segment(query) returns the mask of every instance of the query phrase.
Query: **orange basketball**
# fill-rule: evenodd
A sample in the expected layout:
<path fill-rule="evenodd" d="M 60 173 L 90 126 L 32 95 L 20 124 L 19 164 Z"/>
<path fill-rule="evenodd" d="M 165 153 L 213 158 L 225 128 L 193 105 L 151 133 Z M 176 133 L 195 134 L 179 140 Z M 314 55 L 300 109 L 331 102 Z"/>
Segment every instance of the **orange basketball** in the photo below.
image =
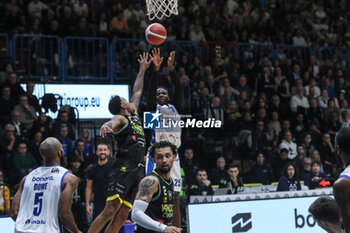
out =
<path fill-rule="evenodd" d="M 167 35 L 167 32 L 164 26 L 158 23 L 154 23 L 150 25 L 149 25 L 146 30 L 145 33 L 146 39 L 150 44 L 155 45 L 159 45 L 163 43 L 166 39 Z"/>

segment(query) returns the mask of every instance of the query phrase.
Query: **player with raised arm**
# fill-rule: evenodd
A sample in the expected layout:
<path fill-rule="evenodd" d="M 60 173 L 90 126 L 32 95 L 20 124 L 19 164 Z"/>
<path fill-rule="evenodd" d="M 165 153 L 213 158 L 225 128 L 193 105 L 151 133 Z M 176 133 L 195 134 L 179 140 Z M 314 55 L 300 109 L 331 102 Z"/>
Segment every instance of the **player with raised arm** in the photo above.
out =
<path fill-rule="evenodd" d="M 160 117 L 161 122 L 166 121 L 179 122 L 181 119 L 177 109 L 181 109 L 184 97 L 184 93 L 177 74 L 174 69 L 175 53 L 173 50 L 170 54 L 167 61 L 167 66 L 169 70 L 172 83 L 175 88 L 174 105 L 170 103 L 169 91 L 162 87 L 157 87 L 158 81 L 158 72 L 164 59 L 160 55 L 160 49 L 153 49 L 151 58 L 154 65 L 154 69 L 155 71 L 151 77 L 148 93 L 147 102 L 147 108 L 154 111 L 155 110 L 161 114 Z M 181 180 L 180 161 L 177 153 L 171 172 L 171 177 L 174 181 L 175 200 L 174 209 L 174 221 L 176 226 L 180 227 L 181 223 L 179 200 L 179 194 L 181 191 Z M 162 128 L 153 130 L 151 144 L 162 141 L 168 141 L 175 145 L 178 149 L 181 145 L 181 134 L 182 128 L 178 126 L 171 128 Z M 151 156 L 148 154 L 146 162 L 146 175 L 148 175 L 155 167 Z"/>
<path fill-rule="evenodd" d="M 98 233 L 109 220 L 111 220 L 105 231 L 107 233 L 118 232 L 125 221 L 131 209 L 137 190 L 137 185 L 144 175 L 144 169 L 145 141 L 144 132 L 137 111 L 142 94 L 145 73 L 151 62 L 148 58 L 148 53 L 143 53 L 138 60 L 140 64 L 139 72 L 133 87 L 133 93 L 130 102 L 119 96 L 114 96 L 109 103 L 109 111 L 115 116 L 101 127 L 101 136 L 112 134 L 118 146 L 118 156 L 110 168 L 107 201 L 104 209 L 98 217 L 93 222 L 88 233 Z"/>
<path fill-rule="evenodd" d="M 350 233 L 350 127 L 344 127 L 340 129 L 335 138 L 336 153 L 340 156 L 346 168 L 340 175 L 338 179 L 333 186 L 333 190 L 335 199 L 340 209 L 343 221 L 344 228 L 346 233 Z"/>
<path fill-rule="evenodd" d="M 11 216 L 15 222 L 15 233 L 30 233 L 35 232 L 56 233 L 63 232 L 63 227 L 73 233 L 81 233 L 77 227 L 71 210 L 72 198 L 77 186 L 77 177 L 64 168 L 60 166 L 60 161 L 63 156 L 63 151 L 61 143 L 55 138 L 50 137 L 40 144 L 40 153 L 44 160 L 44 165 L 34 170 L 21 180 L 18 190 L 14 197 L 11 210 Z"/>
<path fill-rule="evenodd" d="M 173 213 L 174 198 L 173 181 L 170 176 L 170 172 L 176 157 L 176 146 L 168 141 L 160 141 L 152 145 L 149 152 L 156 164 L 156 169 L 152 171 L 149 175 L 142 179 L 139 185 L 139 189 L 135 199 L 134 206 L 131 215 L 133 221 L 136 222 L 136 226 L 135 233 L 153 233 L 157 232 L 172 233 L 180 233 L 182 229 L 174 226 Z"/>

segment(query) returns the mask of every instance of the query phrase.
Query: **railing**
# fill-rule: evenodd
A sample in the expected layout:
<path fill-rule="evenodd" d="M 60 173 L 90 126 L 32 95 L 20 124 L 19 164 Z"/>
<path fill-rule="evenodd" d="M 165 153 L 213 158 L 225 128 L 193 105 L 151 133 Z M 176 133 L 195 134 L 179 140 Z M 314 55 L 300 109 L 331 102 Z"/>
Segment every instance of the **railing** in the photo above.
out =
<path fill-rule="evenodd" d="M 58 77 L 62 77 L 59 66 L 60 62 L 60 48 L 60 40 L 58 36 L 35 35 L 25 34 L 16 34 L 13 38 L 13 56 L 15 61 L 15 69 L 23 76 L 28 76 L 32 78 L 51 79 L 57 79 Z"/>
<path fill-rule="evenodd" d="M 110 76 L 109 53 L 110 50 L 108 41 L 106 38 L 84 37 L 66 37 L 64 40 L 64 52 L 63 54 L 64 68 L 63 68 L 65 76 L 67 80 L 90 80 L 97 81 L 104 80 L 104 81 L 108 80 Z"/>
<path fill-rule="evenodd" d="M 145 40 L 137 39 L 114 39 L 110 43 L 107 38 L 89 37 L 66 37 L 62 39 L 56 36 L 15 34 L 11 40 L 6 34 L 0 34 L 0 56 L 3 63 L 11 61 L 15 66 L 16 71 L 25 78 L 39 79 L 43 81 L 56 80 L 61 82 L 70 81 L 108 83 L 120 82 L 131 83 L 136 76 L 138 69 L 137 57 L 144 51 L 150 52 L 152 48 Z M 337 67 L 345 69 L 346 73 L 350 76 L 350 51 L 342 47 L 319 47 L 315 48 L 289 45 L 277 45 L 252 43 L 218 42 L 207 42 L 199 43 L 188 41 L 167 41 L 160 46 L 163 57 L 167 57 L 170 51 L 176 51 L 176 62 L 180 64 L 183 54 L 187 56 L 188 63 L 192 65 L 197 55 L 202 65 L 213 64 L 215 58 L 220 57 L 222 62 L 229 66 L 233 60 L 239 61 L 241 69 L 245 67 L 249 61 L 264 65 L 267 57 L 270 61 L 277 58 L 283 63 L 288 58 L 306 68 L 310 63 L 310 56 L 314 56 L 321 66 L 326 58 L 337 65 Z"/>

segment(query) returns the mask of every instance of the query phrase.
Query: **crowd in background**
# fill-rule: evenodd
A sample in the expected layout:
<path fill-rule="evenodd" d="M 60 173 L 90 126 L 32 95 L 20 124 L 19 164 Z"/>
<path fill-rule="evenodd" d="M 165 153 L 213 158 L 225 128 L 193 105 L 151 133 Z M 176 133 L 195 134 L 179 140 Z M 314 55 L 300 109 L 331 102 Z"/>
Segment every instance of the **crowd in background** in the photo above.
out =
<path fill-rule="evenodd" d="M 310 189 L 319 187 L 319 181 L 324 178 L 335 179 L 343 165 L 335 153 L 334 140 L 336 132 L 350 122 L 349 89 L 348 75 L 343 62 L 326 56 L 321 59 L 311 55 L 304 62 L 285 55 L 277 58 L 265 55 L 258 59 L 237 60 L 232 53 L 225 53 L 224 48 L 216 52 L 208 64 L 202 64 L 200 57 L 189 54 L 177 54 L 176 70 L 184 92 L 185 100 L 179 112 L 200 119 L 214 118 L 223 122 L 220 129 L 183 129 L 182 136 L 183 141 L 180 155 L 187 195 L 213 195 L 212 185 L 228 188 L 228 193 L 237 193 L 244 183 L 257 183 L 268 184 L 279 181 L 277 191 L 301 190 L 300 180 Z M 349 7 L 346 1 L 334 1 L 263 0 L 259 1 L 217 0 L 192 0 L 179 2 L 179 16 L 174 16 L 162 22 L 167 26 L 168 39 L 219 42 L 228 41 L 273 44 L 286 44 L 316 46 L 347 46 L 350 38 L 348 29 Z M 0 192 L 4 181 L 11 187 L 16 185 L 23 176 L 42 163 L 38 150 L 40 142 L 49 136 L 57 137 L 63 145 L 69 169 L 84 180 L 87 166 L 95 162 L 92 140 L 87 129 L 76 130 L 68 109 L 61 109 L 55 121 L 43 113 L 38 100 L 33 94 L 34 82 L 28 82 L 24 92 L 10 63 L 6 65 L 0 73 L 1 92 L 0 103 L 1 108 L 0 117 L 1 128 L 0 151 Z M 57 35 L 96 36 L 109 36 L 141 38 L 147 25 L 144 2 L 136 0 L 127 4 L 123 1 L 116 1 L 53 0 L 39 1 L 11 0 L 0 4 L 4 17 L 0 24 L 0 28 L 10 33 L 24 33 Z M 168 87 L 170 95 L 174 94 L 166 68 L 162 68 L 162 86 Z M 168 51 L 162 51 L 166 57 Z"/>

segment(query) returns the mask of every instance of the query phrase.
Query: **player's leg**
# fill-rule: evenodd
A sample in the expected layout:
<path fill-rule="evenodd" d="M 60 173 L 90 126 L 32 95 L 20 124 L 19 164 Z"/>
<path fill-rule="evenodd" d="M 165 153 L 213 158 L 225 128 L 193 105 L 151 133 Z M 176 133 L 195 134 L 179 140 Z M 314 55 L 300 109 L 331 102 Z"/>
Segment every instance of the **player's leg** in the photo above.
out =
<path fill-rule="evenodd" d="M 181 177 L 181 173 L 179 156 L 178 154 L 175 160 L 174 160 L 170 175 L 174 183 L 174 198 L 173 217 L 173 225 L 179 227 L 181 226 L 181 222 L 180 205 L 180 200 L 179 195 L 181 191 L 181 186 L 182 182 Z"/>
<path fill-rule="evenodd" d="M 133 206 L 129 203 L 125 204 L 123 201 L 123 203 L 118 211 L 114 216 L 111 221 L 108 225 L 105 231 L 105 233 L 118 233 L 128 217 L 128 215 L 132 207 Z"/>
<path fill-rule="evenodd" d="M 99 233 L 108 221 L 112 219 L 116 214 L 119 209 L 120 209 L 122 205 L 120 200 L 119 198 L 115 198 L 107 201 L 104 209 L 103 210 L 93 222 L 90 227 L 88 233 Z"/>

